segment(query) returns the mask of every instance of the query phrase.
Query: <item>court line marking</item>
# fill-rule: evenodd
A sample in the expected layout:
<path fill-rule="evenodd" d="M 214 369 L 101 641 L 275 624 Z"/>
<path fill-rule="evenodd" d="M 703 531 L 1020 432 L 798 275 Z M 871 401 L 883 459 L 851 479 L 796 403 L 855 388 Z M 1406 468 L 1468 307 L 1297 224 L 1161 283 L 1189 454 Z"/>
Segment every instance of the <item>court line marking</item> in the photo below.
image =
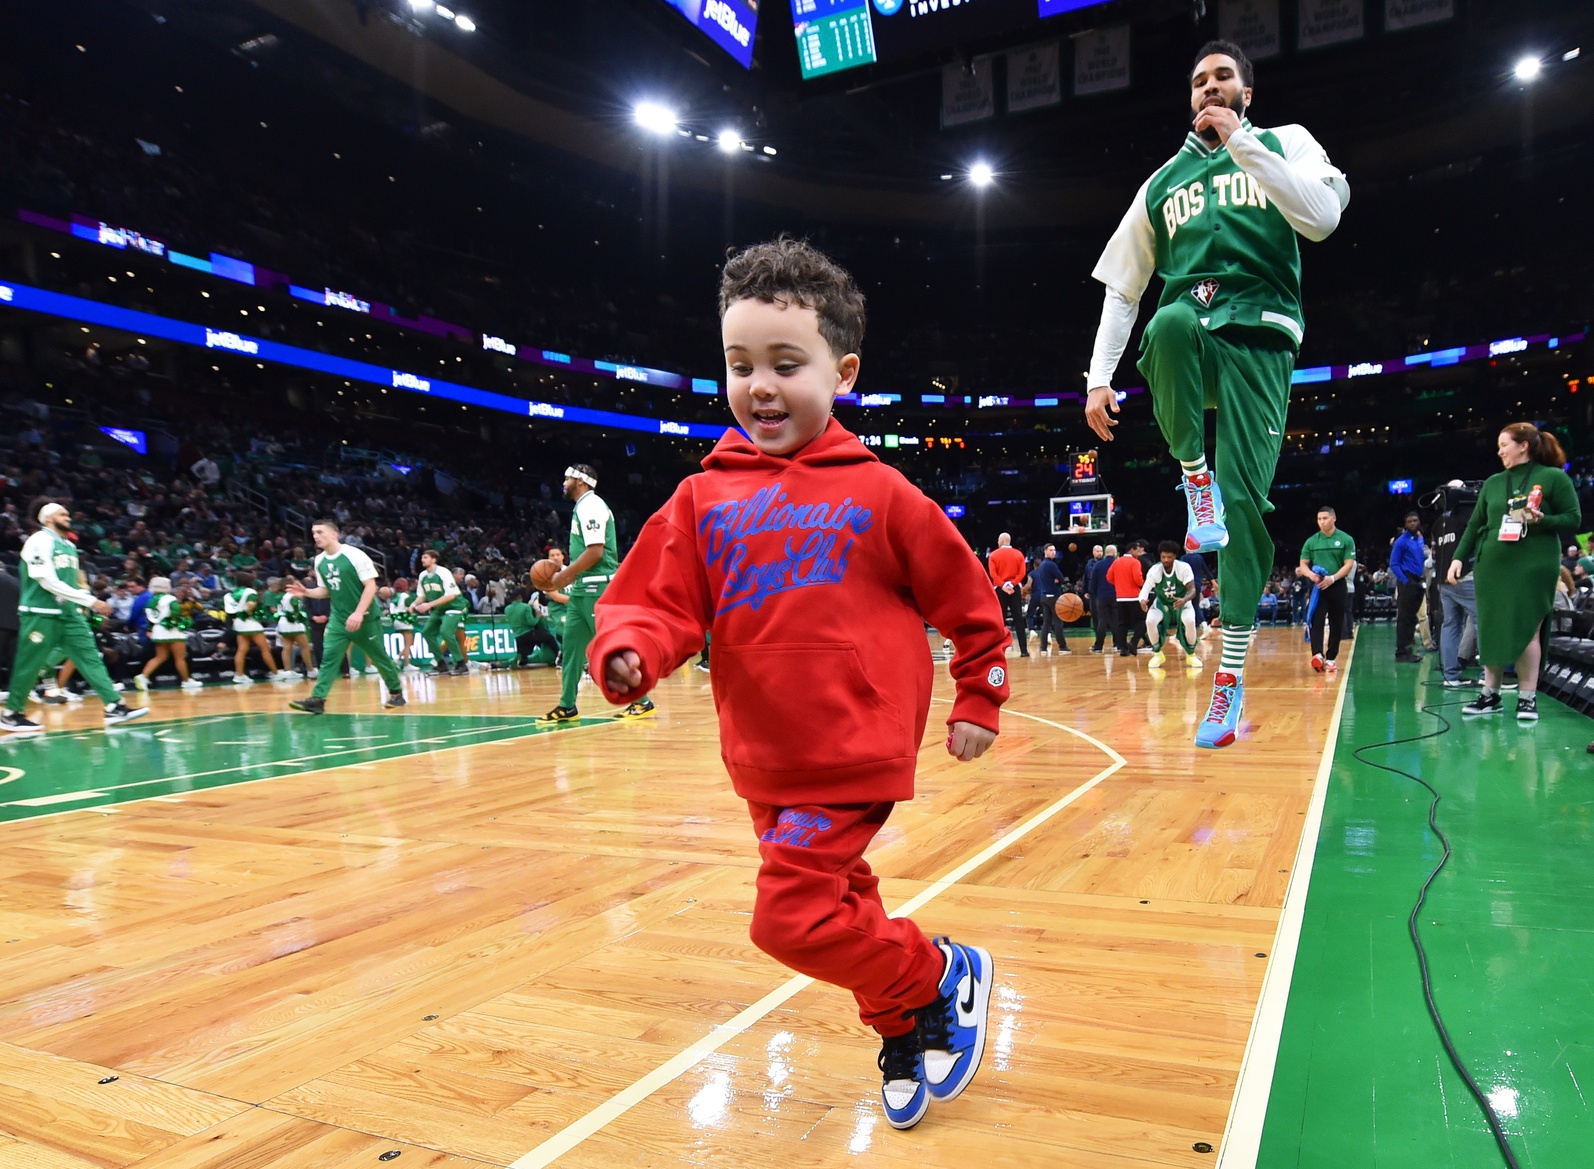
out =
<path fill-rule="evenodd" d="M 95 789 L 104 793 L 160 783 L 168 783 L 186 779 L 199 778 L 234 770 L 249 770 L 254 767 L 270 767 L 290 762 L 299 763 L 340 754 L 349 754 L 383 749 L 395 744 L 387 743 L 348 748 L 337 751 L 285 760 L 171 777 L 166 777 Z M 97 810 L 113 810 L 148 800 L 153 801 L 164 797 L 141 797 L 130 800 L 114 802 L 89 808 L 64 809 L 58 812 L 38 816 L 0 822 L 0 831 L 13 824 L 30 824 L 50 816 Z M 253 779 L 169 794 L 176 795 L 192 795 L 202 791 L 218 791 L 311 773 L 307 771 L 286 773 L 279 775 L 264 775 Z M 376 760 L 371 762 L 389 762 L 422 757 L 443 750 L 482 745 L 478 744 L 464 743 L 441 748 L 435 746 L 430 749 L 392 757 L 386 760 Z M 562 733 L 584 730 L 611 724 L 619 725 L 618 720 L 606 719 L 600 721 L 595 720 L 587 725 L 542 731 L 543 734 Z M 477 728 L 465 731 L 455 732 L 451 738 L 527 725 L 522 722 L 499 727 Z M 436 744 L 444 741 L 444 737 L 412 741 L 418 743 Z M 23 806 L 21 801 L 0 802 L 0 807 Z M 333 770 L 340 769 L 335 767 L 321 770 Z M 430 717 L 451 717 L 447 716 L 425 716 Z"/>
<path fill-rule="evenodd" d="M 725 1023 L 715 1025 L 707 1034 L 646 1075 L 551 1136 L 509 1165 L 508 1169 L 542 1169 L 675 1080 L 813 983 L 809 976 L 796 975 Z M 1041 717 L 1003 708 L 1003 714 L 1035 721 L 1085 740 L 1114 760 L 1110 765 L 932 883 L 892 912 L 893 918 L 911 914 L 1065 809 L 1126 765 L 1128 761 L 1115 750 L 1084 732 Z M 949 705 L 949 699 L 931 699 Z"/>
<path fill-rule="evenodd" d="M 1328 732 L 1327 747 L 1319 767 L 1256 1008 L 1217 1160 L 1217 1169 L 1255 1169 L 1274 1076 L 1324 809 L 1333 767 L 1355 649 L 1353 640 L 1340 673 L 1340 684 Z"/>

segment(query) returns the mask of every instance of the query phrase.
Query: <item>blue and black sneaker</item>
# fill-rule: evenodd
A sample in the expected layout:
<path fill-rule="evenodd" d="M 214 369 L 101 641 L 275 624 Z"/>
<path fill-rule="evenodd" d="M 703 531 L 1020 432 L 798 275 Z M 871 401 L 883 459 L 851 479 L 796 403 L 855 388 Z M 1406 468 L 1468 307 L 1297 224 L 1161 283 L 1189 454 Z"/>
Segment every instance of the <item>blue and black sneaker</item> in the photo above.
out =
<path fill-rule="evenodd" d="M 945 957 L 946 964 L 935 1001 L 917 1011 L 923 1054 L 923 1066 L 929 1093 L 936 1101 L 948 1101 L 961 1094 L 971 1081 L 981 1062 L 986 1034 L 989 1001 L 993 983 L 993 964 L 990 954 L 981 947 L 957 944 L 942 936 L 934 941 Z"/>
<path fill-rule="evenodd" d="M 882 1104 L 889 1125 L 898 1129 L 910 1129 L 921 1120 L 928 1106 L 929 1098 L 925 1078 L 923 1055 L 918 1031 L 914 1030 L 902 1036 L 883 1037 L 878 1063 L 882 1074 Z"/>

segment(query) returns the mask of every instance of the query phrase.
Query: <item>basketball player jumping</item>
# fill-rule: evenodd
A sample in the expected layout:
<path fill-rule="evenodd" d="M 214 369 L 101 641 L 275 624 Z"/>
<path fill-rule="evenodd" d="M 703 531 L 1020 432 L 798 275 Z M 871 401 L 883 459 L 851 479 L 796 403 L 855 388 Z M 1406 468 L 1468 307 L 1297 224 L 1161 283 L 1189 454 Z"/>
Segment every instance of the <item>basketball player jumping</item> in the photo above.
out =
<path fill-rule="evenodd" d="M 1253 68 L 1241 49 L 1217 40 L 1201 47 L 1189 79 L 1192 130 L 1177 154 L 1143 184 L 1092 273 L 1107 289 L 1088 376 L 1087 421 L 1100 438 L 1110 442 L 1119 406 L 1110 382 L 1132 331 L 1142 296 L 1154 274 L 1164 281 L 1157 309 L 1143 332 L 1138 367 L 1147 380 L 1159 429 L 1182 468 L 1188 518 L 1187 551 L 1219 551 L 1224 648 L 1209 708 L 1196 733 L 1197 746 L 1216 748 L 1233 743 L 1242 713 L 1244 668 L 1258 602 L 1273 561 L 1273 546 L 1262 517 L 1273 508 L 1267 498 L 1282 442 L 1294 361 L 1303 335 L 1298 235 L 1320 242 L 1335 230 L 1350 196 L 1346 180 L 1312 136 L 1298 124 L 1260 130 L 1245 116 L 1253 95 Z M 1204 440 L 1204 408 L 1217 408 L 1217 442 L 1213 468 L 1208 468 Z"/>

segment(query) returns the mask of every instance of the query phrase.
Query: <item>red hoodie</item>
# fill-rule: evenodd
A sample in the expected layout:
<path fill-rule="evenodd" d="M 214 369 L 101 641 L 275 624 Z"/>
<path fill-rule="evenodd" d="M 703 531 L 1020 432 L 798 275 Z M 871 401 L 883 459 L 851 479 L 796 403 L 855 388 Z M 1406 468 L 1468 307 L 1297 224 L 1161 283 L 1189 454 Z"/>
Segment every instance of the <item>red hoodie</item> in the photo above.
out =
<path fill-rule="evenodd" d="M 780 806 L 911 800 L 918 749 L 926 726 L 934 672 L 924 627 L 926 621 L 953 641 L 956 698 L 947 722 L 966 721 L 997 732 L 999 707 L 1009 694 L 1004 658 L 1009 636 L 983 567 L 940 508 L 833 419 L 819 437 L 790 457 L 767 455 L 737 431 L 729 431 L 659 512 L 650 518 L 596 608 L 596 635 L 587 652 L 593 678 L 612 704 L 643 694 L 702 647 L 705 630 L 712 633 L 712 687 L 720 722 L 722 759 L 742 798 Z M 642 659 L 641 689 L 622 697 L 608 688 L 603 665 L 614 653 L 633 649 Z"/>

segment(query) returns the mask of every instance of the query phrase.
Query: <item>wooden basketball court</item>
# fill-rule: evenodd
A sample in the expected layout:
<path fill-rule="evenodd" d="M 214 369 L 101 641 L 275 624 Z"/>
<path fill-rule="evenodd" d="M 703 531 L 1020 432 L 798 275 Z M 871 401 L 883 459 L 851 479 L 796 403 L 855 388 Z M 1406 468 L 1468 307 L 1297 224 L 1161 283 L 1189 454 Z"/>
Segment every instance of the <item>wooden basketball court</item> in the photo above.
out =
<path fill-rule="evenodd" d="M 383 714 L 375 678 L 340 682 L 322 720 L 285 712 L 307 684 L 150 694 L 151 718 L 104 735 L 93 706 L 49 709 L 45 738 L 0 746 L 0 1168 L 233 1169 L 258 1166 L 602 1166 L 1063 1165 L 1088 1169 L 1215 1165 L 1334 709 L 1339 679 L 1311 673 L 1296 630 L 1261 631 L 1248 673 L 1249 738 L 1229 751 L 1197 753 L 1190 741 L 1209 694 L 1216 640 L 1200 675 L 1102 655 L 1011 659 L 1012 695 L 994 751 L 966 766 L 944 754 L 945 673 L 921 753 L 918 800 L 899 807 L 870 856 L 890 906 L 908 904 L 925 929 L 984 944 L 998 966 L 985 1063 L 970 1090 L 907 1133 L 890 1130 L 879 1111 L 876 1051 L 846 992 L 794 978 L 747 941 L 757 853 L 746 815 L 723 772 L 707 675 L 687 667 L 658 688 L 658 717 L 544 730 L 530 722 L 557 699 L 553 670 L 405 681 L 411 707 Z M 609 713 L 586 688 L 583 714 Z"/>

